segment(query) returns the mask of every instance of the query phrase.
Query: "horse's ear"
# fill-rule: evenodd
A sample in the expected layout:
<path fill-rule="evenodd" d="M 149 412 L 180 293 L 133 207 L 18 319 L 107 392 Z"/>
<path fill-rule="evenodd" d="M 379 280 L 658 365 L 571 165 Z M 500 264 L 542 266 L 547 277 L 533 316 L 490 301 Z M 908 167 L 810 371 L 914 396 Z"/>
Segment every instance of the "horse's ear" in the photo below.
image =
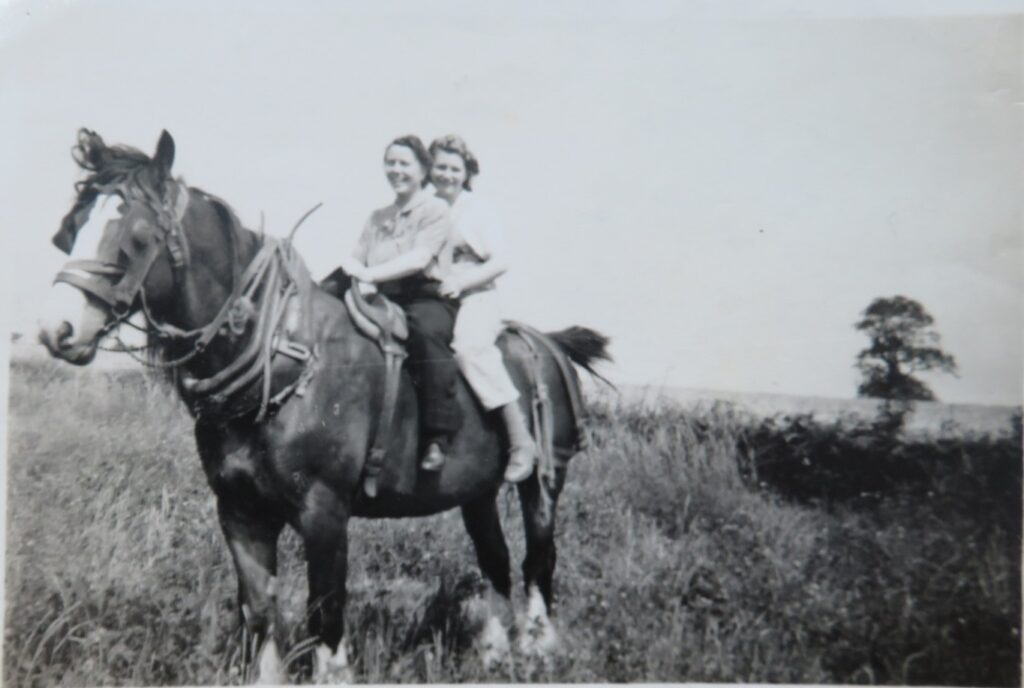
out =
<path fill-rule="evenodd" d="M 171 135 L 164 129 L 161 134 L 153 160 L 157 166 L 165 175 L 169 175 L 174 160 L 175 152 L 175 144 Z"/>

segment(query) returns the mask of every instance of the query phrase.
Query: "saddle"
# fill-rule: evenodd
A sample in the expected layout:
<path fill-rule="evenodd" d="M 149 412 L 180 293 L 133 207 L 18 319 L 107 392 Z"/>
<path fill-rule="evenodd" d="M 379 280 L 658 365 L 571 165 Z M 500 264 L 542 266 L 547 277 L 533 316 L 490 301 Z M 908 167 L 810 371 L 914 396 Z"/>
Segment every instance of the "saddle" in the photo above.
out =
<path fill-rule="evenodd" d="M 400 373 L 407 351 L 404 343 L 408 338 L 408 327 L 405 313 L 399 306 L 378 293 L 368 297 L 361 292 L 357 285 L 345 291 L 343 300 L 356 326 L 365 334 L 376 341 L 385 355 L 385 394 L 377 429 L 372 446 L 365 465 L 363 486 L 366 494 L 372 498 L 377 496 L 377 479 L 386 458 L 387 443 L 391 436 L 401 379 Z"/>
<path fill-rule="evenodd" d="M 408 328 L 405 313 L 400 307 L 380 294 L 365 295 L 357 288 L 351 288 L 344 294 L 344 301 L 355 323 L 363 333 L 379 342 L 392 339 L 403 342 L 408 340 Z"/>

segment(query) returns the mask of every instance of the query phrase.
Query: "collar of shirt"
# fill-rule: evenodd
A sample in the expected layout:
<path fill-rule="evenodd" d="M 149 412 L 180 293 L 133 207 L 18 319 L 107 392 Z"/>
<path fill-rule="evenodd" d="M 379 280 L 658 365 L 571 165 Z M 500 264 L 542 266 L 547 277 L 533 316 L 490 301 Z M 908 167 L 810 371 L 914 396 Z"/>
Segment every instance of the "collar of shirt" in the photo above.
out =
<path fill-rule="evenodd" d="M 399 215 L 407 216 L 418 207 L 422 205 L 430 199 L 432 195 L 422 186 L 409 200 L 404 207 L 396 208 Z"/>
<path fill-rule="evenodd" d="M 412 196 L 404 207 L 399 207 L 396 202 L 380 211 L 375 222 L 377 234 L 385 236 L 394 236 L 399 226 L 399 218 L 408 218 L 413 211 L 427 201 L 431 195 L 422 188 Z"/>

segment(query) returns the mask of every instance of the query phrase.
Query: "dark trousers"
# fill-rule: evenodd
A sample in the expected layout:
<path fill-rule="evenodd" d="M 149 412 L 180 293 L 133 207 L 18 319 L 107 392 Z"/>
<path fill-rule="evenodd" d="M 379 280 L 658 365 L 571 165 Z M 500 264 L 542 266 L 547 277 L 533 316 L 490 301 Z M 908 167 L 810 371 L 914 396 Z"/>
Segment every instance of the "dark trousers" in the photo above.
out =
<path fill-rule="evenodd" d="M 409 353 L 408 365 L 418 384 L 421 432 L 426 439 L 434 441 L 441 436 L 452 436 L 458 429 L 463 418 L 455 396 L 458 373 L 458 368 L 450 345 L 452 340 L 458 306 L 457 302 L 423 294 L 412 296 L 394 296 L 390 298 L 403 307 L 406 314 L 409 331 L 408 349 Z"/>

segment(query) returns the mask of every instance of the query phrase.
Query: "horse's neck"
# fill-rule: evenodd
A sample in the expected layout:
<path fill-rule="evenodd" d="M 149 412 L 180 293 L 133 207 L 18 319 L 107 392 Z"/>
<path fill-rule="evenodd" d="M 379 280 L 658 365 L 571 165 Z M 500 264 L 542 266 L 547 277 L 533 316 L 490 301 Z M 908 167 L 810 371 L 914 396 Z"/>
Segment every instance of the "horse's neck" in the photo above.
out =
<path fill-rule="evenodd" d="M 175 298 L 167 306 L 159 319 L 179 329 L 193 331 L 205 327 L 214 320 L 232 297 L 242 273 L 259 251 L 263 242 L 259 235 L 242 227 L 231 215 L 213 207 L 213 203 L 202 192 L 192 191 L 203 202 L 190 205 L 182 224 L 188 255 L 187 264 L 176 279 L 180 279 Z M 227 335 L 218 334 L 210 343 L 206 352 L 187 367 L 193 374 L 205 376 L 217 371 L 233 359 L 248 338 L 232 336 L 229 330 Z M 172 357 L 182 355 L 192 343 L 183 342 L 171 351 Z"/>

